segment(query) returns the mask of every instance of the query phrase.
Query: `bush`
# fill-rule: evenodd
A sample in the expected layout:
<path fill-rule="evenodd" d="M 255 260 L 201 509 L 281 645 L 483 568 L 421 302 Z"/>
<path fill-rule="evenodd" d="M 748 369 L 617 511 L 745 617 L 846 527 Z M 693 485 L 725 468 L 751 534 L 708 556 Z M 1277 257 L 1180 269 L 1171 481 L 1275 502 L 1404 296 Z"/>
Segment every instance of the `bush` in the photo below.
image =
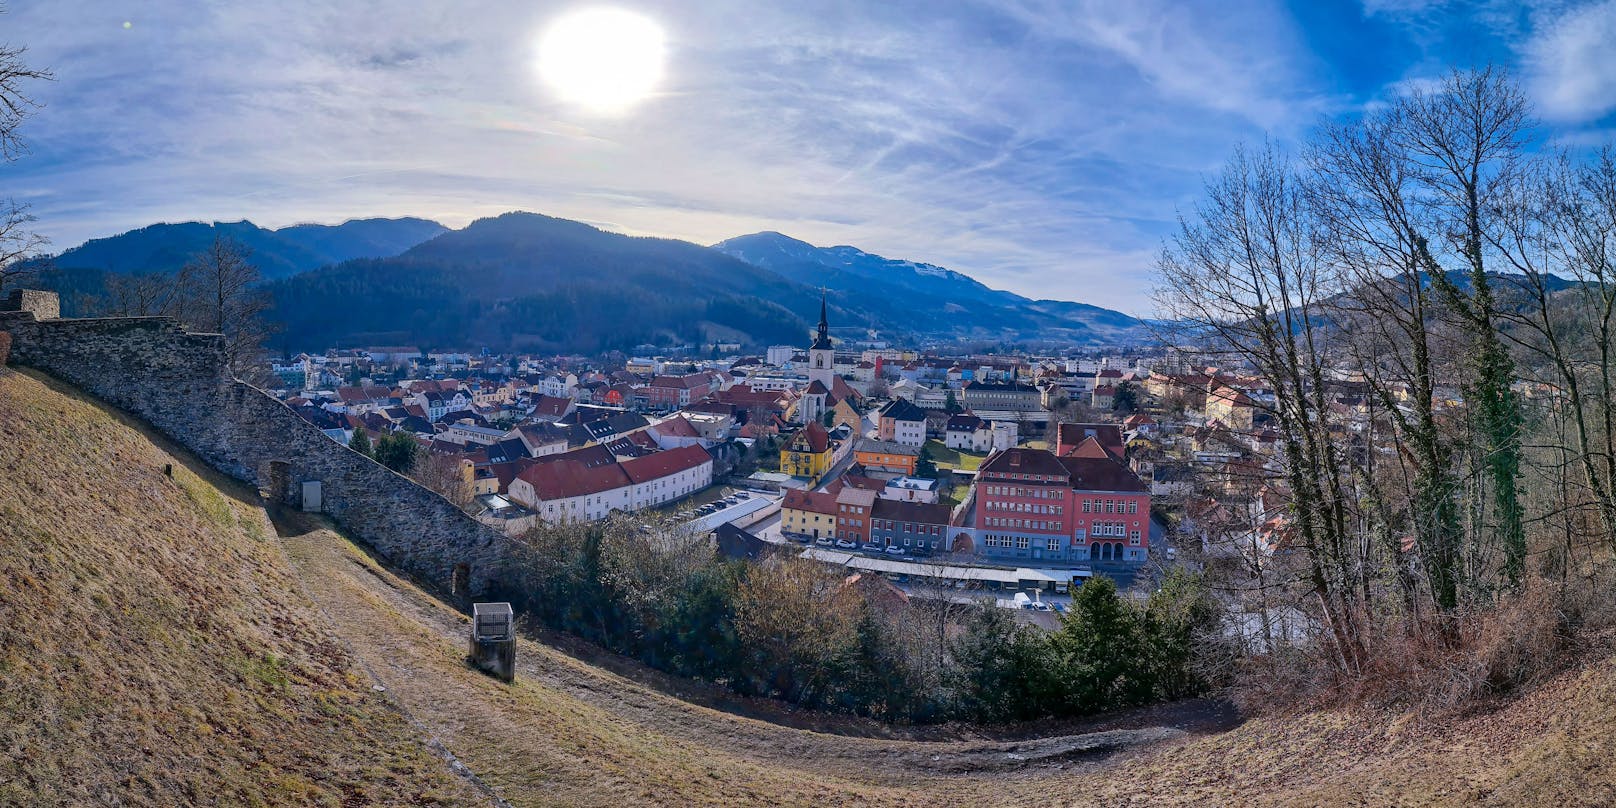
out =
<path fill-rule="evenodd" d="M 668 672 L 718 682 L 739 693 L 782 699 L 803 706 L 911 723 L 964 719 L 993 722 L 1076 715 L 1198 693 L 1208 680 L 1199 667 L 1201 641 L 1217 618 L 1198 579 L 1183 576 L 1145 609 L 1121 598 L 1110 579 L 1095 578 L 1076 593 L 1074 611 L 1054 633 L 1020 624 L 1010 610 L 891 595 L 882 579 L 861 580 L 802 558 L 773 558 L 754 563 L 721 559 L 707 541 L 696 540 L 647 513 L 596 522 L 540 526 L 512 544 L 513 599 L 540 624 L 569 633 Z"/>
<path fill-rule="evenodd" d="M 1606 594 L 1616 582 L 1616 570 L 1607 567 L 1589 574 L 1586 580 L 1567 583 L 1530 578 L 1524 591 L 1493 605 L 1451 615 L 1389 616 L 1377 620 L 1375 632 L 1363 639 L 1368 663 L 1362 670 L 1343 675 L 1324 655 L 1324 644 L 1295 647 L 1245 660 L 1235 697 L 1242 709 L 1257 712 L 1277 706 L 1308 704 L 1325 706 L 1364 705 L 1379 709 L 1455 710 L 1510 694 L 1572 667 L 1586 654 L 1608 652 L 1615 643 L 1616 605 Z"/>

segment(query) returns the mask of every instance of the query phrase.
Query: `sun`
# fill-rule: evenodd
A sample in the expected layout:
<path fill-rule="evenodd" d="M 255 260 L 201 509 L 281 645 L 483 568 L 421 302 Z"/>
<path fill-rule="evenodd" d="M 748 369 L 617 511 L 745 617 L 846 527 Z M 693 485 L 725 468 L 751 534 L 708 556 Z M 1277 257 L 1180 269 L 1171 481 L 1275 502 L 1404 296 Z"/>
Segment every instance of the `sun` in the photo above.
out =
<path fill-rule="evenodd" d="M 554 21 L 542 35 L 538 44 L 537 69 L 539 76 L 565 102 L 595 113 L 612 114 L 624 112 L 650 95 L 662 78 L 665 51 L 663 30 L 654 20 L 640 14 L 615 8 L 589 8 L 569 13 Z"/>

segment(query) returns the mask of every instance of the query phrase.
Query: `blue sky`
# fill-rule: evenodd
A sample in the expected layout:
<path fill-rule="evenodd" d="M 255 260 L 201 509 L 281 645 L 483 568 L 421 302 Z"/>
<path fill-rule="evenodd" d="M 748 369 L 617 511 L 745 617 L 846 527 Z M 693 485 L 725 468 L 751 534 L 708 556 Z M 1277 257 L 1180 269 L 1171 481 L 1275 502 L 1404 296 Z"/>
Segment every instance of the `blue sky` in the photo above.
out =
<path fill-rule="evenodd" d="M 29 62 L 54 70 L 58 81 L 35 88 L 45 107 L 24 129 L 33 153 L 4 169 L 8 193 L 30 204 L 56 249 L 157 221 L 250 219 L 266 226 L 377 215 L 420 215 L 456 225 L 517 208 L 587 221 L 611 230 L 708 242 L 762 229 L 955 268 L 1000 288 L 1148 313 L 1153 258 L 1177 216 L 1239 141 L 1292 143 L 1322 118 L 1350 116 L 1456 66 L 1495 61 L 1517 72 L 1554 139 L 1578 146 L 1616 139 L 1616 0 L 1519 4 L 1409 0 L 1163 3 L 1067 0 L 815 2 L 625 0 L 608 4 L 654 18 L 667 32 L 667 73 L 656 95 L 626 114 L 604 118 L 562 105 L 534 76 L 535 43 L 549 21 L 590 2 L 437 2 L 12 0 L 0 23 L 0 39 L 29 47 Z"/>

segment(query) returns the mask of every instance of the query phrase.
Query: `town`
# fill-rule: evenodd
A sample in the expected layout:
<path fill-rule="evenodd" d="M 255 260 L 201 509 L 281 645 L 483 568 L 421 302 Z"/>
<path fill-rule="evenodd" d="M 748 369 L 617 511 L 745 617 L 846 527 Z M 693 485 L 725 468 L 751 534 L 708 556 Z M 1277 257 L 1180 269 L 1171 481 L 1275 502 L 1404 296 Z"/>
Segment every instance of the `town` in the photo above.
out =
<path fill-rule="evenodd" d="M 932 592 L 941 584 L 953 597 L 994 596 L 1000 606 L 1058 612 L 1074 586 L 1094 575 L 1111 576 L 1123 589 L 1177 562 L 1177 542 L 1192 541 L 1202 555 L 1272 554 L 1277 548 L 1284 508 L 1264 479 L 1275 464 L 1276 435 L 1264 426 L 1262 385 L 1252 377 L 1213 368 L 1188 368 L 1175 351 L 1129 349 L 1064 356 L 916 351 L 868 338 L 834 339 L 822 299 L 816 331 L 806 346 L 775 345 L 758 355 L 742 355 L 737 344 L 691 346 L 670 356 L 610 358 L 423 351 L 392 345 L 301 355 L 271 367 L 284 402 L 335 440 L 363 450 L 404 439 L 415 476 L 485 523 L 515 536 L 537 525 L 600 520 L 617 513 L 648 512 L 714 538 L 726 553 L 744 556 L 787 551 Z M 1238 535 L 1227 530 L 1234 515 L 1252 528 Z M 1343 407 L 1362 401 L 1343 384 Z"/>

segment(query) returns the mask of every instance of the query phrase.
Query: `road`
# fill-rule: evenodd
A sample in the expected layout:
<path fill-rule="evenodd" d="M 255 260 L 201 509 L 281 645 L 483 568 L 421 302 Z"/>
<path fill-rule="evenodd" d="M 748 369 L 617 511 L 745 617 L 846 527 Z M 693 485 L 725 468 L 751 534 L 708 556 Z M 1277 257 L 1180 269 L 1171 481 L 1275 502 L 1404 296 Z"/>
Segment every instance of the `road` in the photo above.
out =
<path fill-rule="evenodd" d="M 823 491 L 842 474 L 846 472 L 848 468 L 852 466 L 856 457 L 855 452 L 850 449 L 842 459 L 836 463 L 831 468 L 822 479 L 822 483 L 816 490 Z"/>

